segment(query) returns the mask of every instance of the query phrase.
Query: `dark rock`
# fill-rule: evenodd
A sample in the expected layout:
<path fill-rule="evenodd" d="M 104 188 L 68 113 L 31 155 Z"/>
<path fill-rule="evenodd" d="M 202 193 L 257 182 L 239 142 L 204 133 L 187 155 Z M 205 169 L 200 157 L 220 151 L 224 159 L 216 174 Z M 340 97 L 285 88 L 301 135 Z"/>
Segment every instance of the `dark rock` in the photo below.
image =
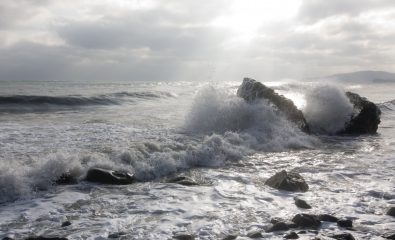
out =
<path fill-rule="evenodd" d="M 175 183 L 186 186 L 193 186 L 198 185 L 198 183 L 192 179 L 188 177 L 184 176 L 179 176 L 174 178 L 167 181 L 170 183 Z"/>
<path fill-rule="evenodd" d="M 338 218 L 328 214 L 322 214 L 318 216 L 318 217 L 320 221 L 331 222 L 337 222 L 339 219 Z"/>
<path fill-rule="evenodd" d="M 330 236 L 328 237 L 340 240 L 355 240 L 355 238 L 349 233 L 341 233 L 343 234 L 338 234 Z"/>
<path fill-rule="evenodd" d="M 1 239 L 4 240 L 13 240 L 15 239 L 8 236 L 5 237 Z"/>
<path fill-rule="evenodd" d="M 62 237 L 58 237 L 42 236 L 32 236 L 34 237 L 29 237 L 24 240 L 69 240 L 66 238 Z"/>
<path fill-rule="evenodd" d="M 277 94 L 274 90 L 255 80 L 250 78 L 244 78 L 243 82 L 238 89 L 237 94 L 248 102 L 252 102 L 258 99 L 266 99 L 272 104 L 281 112 L 291 121 L 295 123 L 298 127 L 304 131 L 308 132 L 309 128 L 307 123 L 301 111 L 297 109 L 297 108 L 291 100 L 284 97 L 284 96 Z"/>
<path fill-rule="evenodd" d="M 235 235 L 228 235 L 221 240 L 233 240 L 237 238 L 239 236 Z"/>
<path fill-rule="evenodd" d="M 193 240 L 195 239 L 194 235 L 192 235 L 188 233 L 178 233 L 174 235 L 173 238 L 173 239 L 182 240 Z"/>
<path fill-rule="evenodd" d="M 279 222 L 283 222 L 284 220 L 280 218 L 272 218 L 270 221 L 271 224 L 275 224 Z"/>
<path fill-rule="evenodd" d="M 297 233 L 302 234 L 306 234 L 308 232 L 305 230 L 301 230 L 303 231 L 300 231 Z"/>
<path fill-rule="evenodd" d="M 70 221 L 66 221 L 62 223 L 61 227 L 66 227 L 71 225 L 71 222 Z"/>
<path fill-rule="evenodd" d="M 290 233 L 285 235 L 284 238 L 287 239 L 298 239 L 299 238 L 298 234 L 294 232 L 290 232 Z"/>
<path fill-rule="evenodd" d="M 387 212 L 386 214 L 390 216 L 395 217 L 395 207 L 391 207 Z"/>
<path fill-rule="evenodd" d="M 395 239 L 395 231 L 391 231 L 393 232 L 388 232 L 383 235 L 382 237 L 388 239 Z"/>
<path fill-rule="evenodd" d="M 282 171 L 277 173 L 273 176 L 266 180 L 265 184 L 271 187 L 281 190 L 292 191 L 296 192 L 297 191 L 306 192 L 309 188 L 307 184 L 303 178 L 299 173 L 292 172 L 288 172 L 284 170 Z"/>
<path fill-rule="evenodd" d="M 67 185 L 76 184 L 78 183 L 78 179 L 74 176 L 68 172 L 67 173 L 63 173 L 60 177 L 56 179 L 53 183 L 57 185 Z"/>
<path fill-rule="evenodd" d="M 289 227 L 287 223 L 283 222 L 278 222 L 274 224 L 273 223 L 273 227 L 272 225 L 268 230 L 267 228 L 267 232 L 281 231 L 285 231 L 289 230 Z"/>
<path fill-rule="evenodd" d="M 296 197 L 294 198 L 295 202 L 295 205 L 300 208 L 307 209 L 311 209 L 312 207 L 304 200 L 300 199 Z"/>
<path fill-rule="evenodd" d="M 110 170 L 98 168 L 93 168 L 89 170 L 85 179 L 85 180 L 91 182 L 101 183 L 106 184 L 112 184 L 121 185 L 130 184 L 135 182 L 135 177 L 131 174 L 127 172 Z"/>
<path fill-rule="evenodd" d="M 124 235 L 126 235 L 126 233 L 124 232 L 116 232 L 118 233 L 113 233 L 108 235 L 108 238 L 119 238 Z"/>
<path fill-rule="evenodd" d="M 247 233 L 247 237 L 252 238 L 262 238 L 263 236 L 261 232 L 262 231 L 254 231 Z"/>
<path fill-rule="evenodd" d="M 341 219 L 337 221 L 337 225 L 344 228 L 352 228 L 353 225 L 352 220 L 346 219 Z"/>
<path fill-rule="evenodd" d="M 355 93 L 350 92 L 346 92 L 346 95 L 354 106 L 353 114 L 350 121 L 346 126 L 345 129 L 339 132 L 341 134 L 376 134 L 380 120 L 381 111 L 377 105 L 371 102 Z"/>
<path fill-rule="evenodd" d="M 292 220 L 295 224 L 302 228 L 311 228 L 316 229 L 320 227 L 321 225 L 321 223 L 318 217 L 314 215 L 306 214 L 298 214 L 294 216 Z"/>

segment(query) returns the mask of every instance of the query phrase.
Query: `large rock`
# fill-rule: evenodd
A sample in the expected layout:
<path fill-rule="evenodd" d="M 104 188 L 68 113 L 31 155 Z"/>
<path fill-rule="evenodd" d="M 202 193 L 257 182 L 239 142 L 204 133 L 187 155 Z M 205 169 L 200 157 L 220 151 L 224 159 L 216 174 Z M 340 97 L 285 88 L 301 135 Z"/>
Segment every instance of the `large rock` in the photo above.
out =
<path fill-rule="evenodd" d="M 355 93 L 350 92 L 346 92 L 346 95 L 354 106 L 353 114 L 350 121 L 346 126 L 345 129 L 339 132 L 341 134 L 376 134 L 380 120 L 381 111 L 377 105 L 371 102 Z"/>
<path fill-rule="evenodd" d="M 307 123 L 301 111 L 297 109 L 297 108 L 291 100 L 284 97 L 284 96 L 277 94 L 274 90 L 255 80 L 250 78 L 244 78 L 242 85 L 238 88 L 237 95 L 244 99 L 248 102 L 252 102 L 258 99 L 266 99 L 271 103 L 291 121 L 295 123 L 298 127 L 304 131 L 308 132 L 309 128 Z"/>
<path fill-rule="evenodd" d="M 120 171 L 116 171 L 99 168 L 93 168 L 89 170 L 88 171 L 85 180 L 91 182 L 101 183 L 106 184 L 112 184 L 121 185 L 130 184 L 135 182 L 135 177 L 131 174 L 127 172 Z"/>
<path fill-rule="evenodd" d="M 307 184 L 303 178 L 299 173 L 293 172 L 288 172 L 284 170 L 281 170 L 283 171 L 277 173 L 273 176 L 266 180 L 265 184 L 271 187 L 281 190 L 296 192 L 304 192 L 308 191 L 309 188 Z"/>
<path fill-rule="evenodd" d="M 292 220 L 298 227 L 305 228 L 311 228 L 316 229 L 320 227 L 321 226 L 321 222 L 317 216 L 309 214 L 298 214 L 294 216 Z"/>

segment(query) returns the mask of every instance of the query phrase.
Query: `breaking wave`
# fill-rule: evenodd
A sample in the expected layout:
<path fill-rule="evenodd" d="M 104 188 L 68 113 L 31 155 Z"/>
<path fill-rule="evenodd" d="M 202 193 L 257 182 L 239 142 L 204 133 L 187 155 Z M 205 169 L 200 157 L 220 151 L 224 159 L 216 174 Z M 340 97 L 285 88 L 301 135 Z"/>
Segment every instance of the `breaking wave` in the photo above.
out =
<path fill-rule="evenodd" d="M 67 95 L 69 96 L 46 96 L 24 95 L 0 96 L 0 112 L 23 112 L 46 111 L 57 110 L 56 106 L 63 109 L 66 108 L 71 108 L 87 106 L 96 106 L 119 105 L 125 102 L 132 102 L 136 99 L 156 99 L 174 97 L 175 95 L 168 92 L 152 91 L 143 91 L 141 92 L 121 92 L 91 96 Z"/>
<path fill-rule="evenodd" d="M 378 104 L 379 108 L 383 111 L 394 111 L 395 109 L 395 100 L 390 100 L 392 101 L 388 101 L 383 103 Z"/>
<path fill-rule="evenodd" d="M 338 87 L 331 85 L 318 85 L 308 89 L 305 93 L 306 105 L 302 110 L 308 124 L 313 132 L 323 134 L 334 134 L 343 129 L 350 120 L 353 112 L 353 106 L 343 90 Z"/>
<path fill-rule="evenodd" d="M 35 160 L 33 164 L 21 166 L 12 162 L 0 167 L 0 202 L 11 201 L 26 196 L 33 196 L 39 190 L 47 190 L 52 188 L 56 180 L 65 172 L 69 173 L 77 178 L 82 179 L 87 170 L 94 166 L 105 168 L 127 170 L 133 172 L 138 180 L 147 181 L 167 176 L 174 173 L 196 167 L 218 167 L 241 160 L 247 156 L 260 151 L 286 151 L 291 149 L 312 148 L 317 143 L 317 139 L 304 133 L 280 113 L 274 110 L 268 102 L 262 101 L 249 104 L 234 94 L 219 90 L 208 86 L 199 92 L 186 117 L 185 124 L 181 126 L 177 133 L 170 134 L 165 141 L 159 143 L 151 141 L 136 143 L 126 149 L 115 150 L 111 153 L 80 156 L 73 154 L 58 154 Z"/>

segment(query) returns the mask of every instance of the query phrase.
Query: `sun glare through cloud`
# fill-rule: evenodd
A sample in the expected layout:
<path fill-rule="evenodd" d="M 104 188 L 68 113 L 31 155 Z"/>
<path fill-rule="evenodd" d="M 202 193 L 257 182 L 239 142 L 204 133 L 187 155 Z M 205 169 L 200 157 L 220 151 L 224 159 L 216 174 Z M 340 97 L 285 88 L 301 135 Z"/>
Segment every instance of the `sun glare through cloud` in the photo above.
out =
<path fill-rule="evenodd" d="M 234 0 L 227 11 L 212 22 L 213 26 L 223 27 L 231 31 L 235 35 L 234 40 L 240 43 L 247 43 L 259 34 L 259 30 L 265 25 L 268 25 L 273 22 L 280 21 L 285 21 L 294 17 L 297 13 L 300 5 L 300 1 L 296 0 L 279 1 L 255 0 Z"/>

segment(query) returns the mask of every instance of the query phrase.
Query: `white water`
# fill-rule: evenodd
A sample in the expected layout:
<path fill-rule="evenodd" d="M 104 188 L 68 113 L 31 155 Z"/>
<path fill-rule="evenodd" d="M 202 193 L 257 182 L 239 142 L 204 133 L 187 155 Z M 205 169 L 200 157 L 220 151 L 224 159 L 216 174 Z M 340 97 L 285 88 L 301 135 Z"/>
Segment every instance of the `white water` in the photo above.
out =
<path fill-rule="evenodd" d="M 86 239 L 105 238 L 111 233 L 124 231 L 127 239 L 165 239 L 180 231 L 187 231 L 196 235 L 201 239 L 216 239 L 233 231 L 242 236 L 252 229 L 268 225 L 271 217 L 290 218 L 301 210 L 293 206 L 293 196 L 299 195 L 313 205 L 312 213 L 332 213 L 338 216 L 353 217 L 359 230 L 353 236 L 373 238 L 383 231 L 394 227 L 393 218 L 383 215 L 388 206 L 394 202 L 393 162 L 395 145 L 393 113 L 389 110 L 383 113 L 383 122 L 377 136 L 348 137 L 309 136 L 301 132 L 276 112 L 264 101 L 250 105 L 235 96 L 234 86 L 204 87 L 189 83 L 155 84 L 96 84 L 85 92 L 72 84 L 60 87 L 54 83 L 51 89 L 59 89 L 54 95 L 80 94 L 90 96 L 124 91 L 133 92 L 166 92 L 163 97 L 125 101 L 121 105 L 103 106 L 87 106 L 40 112 L 8 113 L 0 115 L 1 126 L 0 199 L 3 203 L 0 207 L 0 234 L 20 236 L 47 234 L 64 235 L 71 239 Z M 331 86 L 303 87 L 306 104 L 304 110 L 307 119 L 318 132 L 333 133 L 347 121 L 350 106 L 339 89 Z M 142 183 L 125 186 L 105 186 L 82 182 L 73 186 L 53 186 L 51 182 L 67 170 L 82 178 L 86 170 L 93 166 L 133 171 Z M 309 192 L 302 194 L 279 192 L 263 185 L 264 180 L 277 171 L 295 169 L 301 172 L 311 187 Z M 179 173 L 188 175 L 202 184 L 195 187 L 186 187 L 165 182 L 167 177 Z M 334 225 L 324 226 L 321 235 L 339 231 Z M 61 222 L 68 218 L 73 224 L 65 229 L 60 227 Z M 269 238 L 283 237 L 270 233 Z M 306 239 L 315 235 L 307 234 Z M 366 97 L 374 99 L 374 94 Z"/>

